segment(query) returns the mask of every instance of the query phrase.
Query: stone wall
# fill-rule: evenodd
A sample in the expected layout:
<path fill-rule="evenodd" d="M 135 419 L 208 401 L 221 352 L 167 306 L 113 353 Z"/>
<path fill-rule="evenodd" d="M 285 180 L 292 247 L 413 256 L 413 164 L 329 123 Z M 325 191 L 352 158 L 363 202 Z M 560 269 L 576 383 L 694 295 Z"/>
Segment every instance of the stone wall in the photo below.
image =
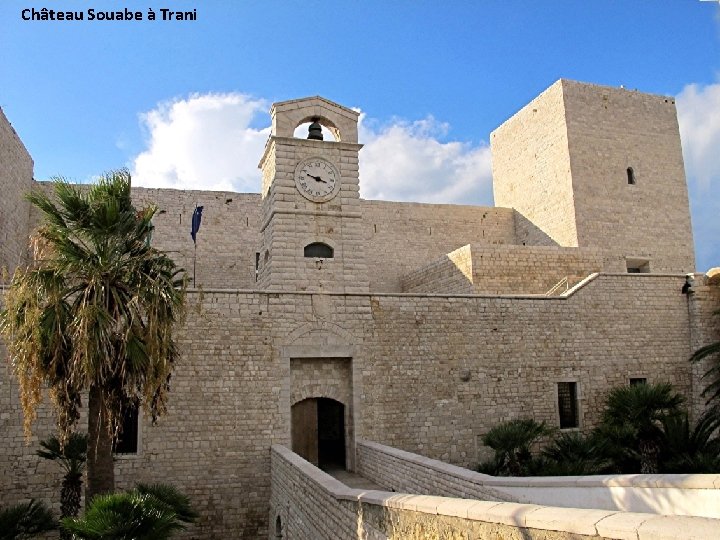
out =
<path fill-rule="evenodd" d="M 513 208 L 522 216 L 519 243 L 548 245 L 538 240 L 547 238 L 560 246 L 575 247 L 579 245 L 568 148 L 568 137 L 563 99 L 562 81 L 557 81 L 490 134 L 491 143 L 494 199 L 496 206 Z"/>
<path fill-rule="evenodd" d="M 400 292 L 402 276 L 470 243 L 487 245 L 516 244 L 513 213 L 512 209 L 455 205 L 407 203 L 361 200 L 363 218 L 362 223 L 370 281 L 370 291 L 375 292 Z"/>
<path fill-rule="evenodd" d="M 26 438 L 23 433 L 23 415 L 20 403 L 18 384 L 12 374 L 12 369 L 7 360 L 7 350 L 0 339 L 0 432 L 2 439 L 0 450 L 0 507 L 40 498 L 49 504 L 57 514 L 60 510 L 59 498 L 63 473 L 58 464 L 38 457 L 35 452 L 39 448 L 39 441 L 44 439 L 55 433 L 55 416 L 52 410 L 47 404 L 48 396 L 44 396 L 46 405 L 39 408 L 31 437 Z M 0 287 L 0 299 L 3 291 Z"/>
<path fill-rule="evenodd" d="M 581 428 L 586 429 L 598 423 L 607 390 L 636 376 L 647 377 L 649 382 L 670 381 L 686 395 L 691 387 L 689 310 L 687 296 L 680 294 L 684 276 L 600 274 L 565 298 L 277 293 L 209 290 L 190 292 L 188 319 L 179 333 L 179 348 L 184 353 L 175 370 L 167 415 L 154 426 L 143 418 L 140 453 L 117 460 L 118 486 L 127 487 L 138 481 L 170 481 L 189 494 L 202 517 L 198 527 L 202 537 L 255 538 L 266 534 L 270 479 L 269 446 L 290 443 L 291 378 L 296 359 L 311 358 L 317 370 L 329 369 L 351 379 L 341 392 L 352 390 L 353 435 L 472 469 L 484 457 L 480 437 L 502 420 L 530 416 L 558 426 L 557 381 L 577 381 Z M 0 450 L 0 460 L 8 470 L 0 490 L 6 499 L 23 498 L 38 484 L 38 460 L 33 456 L 36 446 L 23 443 L 15 383 L 3 369 L 1 382 L 3 391 L 2 427 L 7 443 Z M 37 436 L 47 436 L 50 422 L 37 427 Z M 340 357 L 351 360 L 347 368 L 334 368 Z"/>
<path fill-rule="evenodd" d="M 356 444 L 357 458 L 357 474 L 385 488 L 387 491 L 490 501 L 518 502 L 515 498 L 488 486 L 488 480 L 494 480 L 493 477 L 449 464 L 365 440 L 358 440 Z"/>
<path fill-rule="evenodd" d="M 158 210 L 153 220 L 155 228 L 152 239 L 153 246 L 167 253 L 191 278 L 195 277 L 195 286 L 204 288 L 257 289 L 255 266 L 256 254 L 260 248 L 260 196 L 256 194 L 244 194 L 229 192 L 200 191 L 133 187 L 131 192 L 135 206 L 141 208 L 150 205 L 156 205 Z M 196 206 L 203 206 L 202 223 L 194 244 L 190 234 L 193 213 Z M 41 224 L 41 214 L 33 206 L 30 211 L 30 225 L 33 229 Z M 39 182 L 34 185 L 48 194 L 52 194 L 52 184 L 45 182 Z"/>
<path fill-rule="evenodd" d="M 674 98 L 603 86 L 598 86 L 563 80 L 562 85 L 579 245 L 614 249 L 627 257 L 648 258 L 652 272 L 692 272 L 695 265 L 687 189 Z M 636 183 L 632 186 L 628 182 L 627 168 L 632 168 Z"/>
<path fill-rule="evenodd" d="M 402 291 L 409 293 L 434 293 L 457 294 L 474 294 L 473 265 L 472 250 L 469 244 L 453 251 L 415 271 L 409 273 L 402 277 Z"/>
<path fill-rule="evenodd" d="M 24 264 L 26 259 L 29 228 L 29 204 L 25 199 L 25 195 L 31 188 L 33 184 L 33 161 L 11 124 L 0 108 L 0 179 L 2 179 L 2 197 L 0 201 L 0 283 L 4 282 L 3 271 L 4 267 L 11 276 L 17 266 Z"/>
<path fill-rule="evenodd" d="M 554 294 L 564 292 L 592 273 L 603 272 L 624 272 L 625 260 L 600 249 L 504 245 L 492 246 L 473 244 L 458 249 L 403 277 L 402 284 L 404 292 L 420 293 L 487 294 L 545 294 L 564 279 L 566 285 Z"/>
<path fill-rule="evenodd" d="M 549 477 L 494 477 L 369 441 L 359 440 L 357 444 L 358 474 L 393 492 L 446 496 L 491 501 L 509 501 L 567 508 L 580 508 L 666 515 L 683 515 L 720 519 L 720 474 L 606 475 Z"/>
<path fill-rule="evenodd" d="M 139 207 L 151 204 L 157 205 L 159 210 L 154 219 L 153 245 L 159 249 L 168 252 L 178 264 L 187 271 L 191 278 L 194 274 L 196 286 L 206 288 L 256 288 L 256 253 L 260 251 L 260 196 L 256 194 L 246 194 L 227 192 L 190 191 L 166 189 L 132 188 L 134 204 Z M 196 205 L 203 206 L 202 223 L 194 244 L 190 235 L 192 216 Z"/>
<path fill-rule="evenodd" d="M 679 538 L 711 539 L 716 537 L 720 521 L 701 517 L 669 516 L 601 510 L 562 508 L 517 503 L 350 489 L 281 446 L 274 446 L 271 459 L 272 494 L 269 520 L 272 526 L 267 538 L 290 538 L 308 540 L 359 538 L 366 540 L 421 540 L 429 538 L 505 538 L 554 540 L 607 539 L 667 540 Z"/>
<path fill-rule="evenodd" d="M 690 353 L 712 343 L 720 342 L 720 272 L 716 272 L 714 278 L 700 274 L 694 274 L 694 284 L 689 295 L 689 309 L 692 322 L 691 331 Z M 706 408 L 706 402 L 710 395 L 703 395 L 703 392 L 713 377 L 706 378 L 702 377 L 717 361 L 716 359 L 708 358 L 692 365 L 692 390 L 690 398 L 691 411 L 696 419 Z"/>
<path fill-rule="evenodd" d="M 355 490 L 351 490 L 342 483 L 323 472 L 282 446 L 274 446 L 271 453 L 271 493 L 269 518 L 270 528 L 268 538 L 274 540 L 278 538 L 318 540 L 332 540 L 368 537 L 359 535 L 362 526 L 358 524 L 358 504 L 352 502 L 352 495 Z M 338 494 L 348 496 L 346 500 L 338 498 Z M 368 538 L 378 538 L 376 533 Z"/>
<path fill-rule="evenodd" d="M 629 377 L 644 376 L 651 382 L 670 380 L 685 394 L 690 390 L 688 299 L 679 292 L 683 277 L 645 275 L 601 275 L 567 298 L 435 297 L 393 295 L 316 295 L 304 293 L 197 292 L 190 295 L 191 310 L 179 344 L 184 353 L 173 378 L 168 414 L 154 428 L 143 422 L 141 454 L 118 460 L 118 483 L 171 480 L 188 493 L 203 515 L 200 527 L 209 534 L 227 530 L 240 537 L 251 538 L 266 527 L 265 510 L 269 494 L 269 464 L 267 450 L 272 443 L 290 444 L 290 392 L 291 360 L 301 355 L 351 357 L 355 435 L 471 468 L 481 460 L 480 437 L 499 421 L 531 415 L 552 425 L 558 424 L 556 381 L 574 380 L 578 383 L 581 426 L 588 429 L 599 420 L 604 396 L 610 387 L 627 383 Z M 3 375 L 5 431 L 13 442 L 2 450 L 6 462 L 34 453 L 34 448 L 21 446 L 20 416 L 12 383 Z M 2 489 L 7 493 L 23 486 L 23 472 L 17 472 L 16 486 Z"/>
<path fill-rule="evenodd" d="M 562 246 L 598 247 L 612 251 L 632 261 L 649 262 L 651 272 L 688 272 L 694 269 L 694 251 L 687 193 L 674 98 L 559 79 L 491 134 L 495 205 L 515 208 L 521 216 L 516 224 L 518 243 L 548 245 L 552 241 Z M 628 169 L 632 169 L 634 185 L 628 183 Z"/>
<path fill-rule="evenodd" d="M 530 415 L 557 427 L 557 382 L 570 381 L 577 382 L 581 428 L 590 428 L 599 421 L 606 393 L 611 387 L 627 384 L 630 377 L 646 377 L 649 382 L 670 381 L 684 394 L 690 389 L 690 368 L 687 361 L 689 333 L 686 297 L 680 293 L 683 277 L 643 275 L 601 275 L 567 298 L 457 297 L 408 297 L 391 295 L 371 297 L 373 328 L 361 369 L 368 374 L 377 374 L 371 387 L 365 386 L 366 401 L 373 404 L 373 415 L 365 420 L 358 436 L 460 465 L 475 467 L 481 447 L 480 437 L 497 422 Z"/>

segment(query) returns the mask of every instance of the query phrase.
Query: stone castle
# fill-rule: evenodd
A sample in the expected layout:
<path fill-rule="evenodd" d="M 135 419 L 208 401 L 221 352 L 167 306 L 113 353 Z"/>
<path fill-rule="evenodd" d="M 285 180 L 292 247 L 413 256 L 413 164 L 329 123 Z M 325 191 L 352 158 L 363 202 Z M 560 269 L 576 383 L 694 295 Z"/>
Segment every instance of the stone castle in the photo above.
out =
<path fill-rule="evenodd" d="M 320 467 L 356 468 L 356 440 L 368 440 L 471 468 L 488 455 L 480 437 L 501 420 L 530 416 L 562 429 L 581 430 L 597 423 L 606 392 L 612 387 L 639 381 L 670 381 L 686 395 L 694 412 L 702 409 L 700 367 L 688 363 L 690 352 L 718 337 L 710 315 L 720 304 L 720 292 L 700 273 L 686 295 L 681 291 L 695 265 L 689 206 L 674 98 L 560 79 L 491 134 L 495 207 L 361 200 L 357 112 L 318 96 L 277 103 L 271 108 L 272 130 L 259 163 L 262 173 L 261 194 L 133 188 L 137 205 L 157 204 L 153 243 L 173 256 L 194 278 L 188 319 L 179 334 L 183 357 L 175 371 L 168 413 L 153 427 L 141 411 L 131 450 L 117 457 L 116 475 L 121 488 L 141 480 L 172 482 L 188 494 L 202 515 L 199 527 L 203 538 L 266 538 L 270 526 L 270 446 L 283 445 Z M 34 186 L 33 162 L 8 121 L 0 115 L 1 265 L 12 269 L 27 262 L 27 238 L 39 218 L 22 197 Z M 55 470 L 34 456 L 36 442 L 25 445 L 16 384 L 7 368 L 0 371 L 0 426 L 4 441 L 0 453 L 0 504 L 32 496 L 53 499 Z M 54 427 L 49 407 L 37 422 L 34 439 L 46 437 Z M 198 205 L 205 207 L 196 246 L 189 235 L 193 212 Z M 294 138 L 296 127 L 312 121 L 309 139 Z"/>

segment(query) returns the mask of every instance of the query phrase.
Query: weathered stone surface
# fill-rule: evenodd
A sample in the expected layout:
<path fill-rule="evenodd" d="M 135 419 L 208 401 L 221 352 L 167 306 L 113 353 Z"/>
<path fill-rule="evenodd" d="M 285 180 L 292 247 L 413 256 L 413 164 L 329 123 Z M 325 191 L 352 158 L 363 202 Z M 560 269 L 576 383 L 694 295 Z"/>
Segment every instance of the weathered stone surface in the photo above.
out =
<path fill-rule="evenodd" d="M 692 240 L 674 105 L 659 97 L 560 80 L 493 134 L 496 208 L 361 200 L 355 113 L 321 98 L 283 102 L 274 109 L 272 136 L 261 159 L 262 183 L 259 194 L 133 188 L 137 205 L 157 204 L 153 244 L 171 254 L 194 278 L 188 319 L 178 334 L 183 355 L 174 374 L 168 413 L 154 426 L 142 418 L 139 454 L 117 459 L 118 487 L 141 481 L 169 481 L 188 493 L 202 516 L 199 525 L 185 537 L 258 538 L 271 532 L 275 522 L 268 519 L 271 444 L 291 445 L 291 406 L 304 398 L 331 398 L 344 405 L 347 466 L 355 466 L 354 440 L 362 438 L 471 468 L 488 455 L 480 438 L 499 421 L 528 416 L 558 426 L 557 382 L 577 383 L 580 429 L 596 425 L 607 390 L 641 376 L 651 382 L 670 381 L 689 398 L 694 412 L 702 409 L 703 367 L 688 364 L 689 351 L 720 337 L 710 314 L 720 305 L 720 290 L 698 275 L 691 294 L 681 295 L 685 271 L 693 270 Z M 53 415 L 48 407 L 41 408 L 33 439 L 25 446 L 16 385 L 7 368 L 0 371 L 0 505 L 32 497 L 56 500 L 59 472 L 34 456 L 38 440 L 53 432 Z M 26 261 L 27 237 L 40 218 L 22 199 L 29 187 L 49 188 L 32 180 L 32 161 L 6 119 L 0 116 L 0 177 L 5 195 L 0 201 L 0 265 L 12 268 Z M 297 193 L 293 177 L 298 161 L 316 154 L 334 162 L 343 176 L 339 195 L 326 203 L 314 203 Z M 292 139 L 294 122 L 320 115 L 326 127 L 338 130 L 341 143 Z M 303 518 L 299 531 L 312 539 L 324 521 L 355 519 L 358 502 L 345 501 L 334 514 Z M 472 486 L 446 480 L 451 471 L 442 468 L 425 495 L 479 496 Z M 564 276 L 571 285 L 591 272 L 600 272 L 562 297 L 541 297 Z M 335 250 L 333 258 L 304 257 L 303 247 L 312 242 L 325 242 Z M 196 204 L 205 207 L 196 246 L 190 238 L 190 220 Z M 627 260 L 648 259 L 652 274 L 626 275 Z M 473 525 L 472 534 L 501 536 L 508 531 L 489 524 Z M 378 518 L 367 537 L 393 536 Z M 301 479 L 285 478 L 286 490 L 304 489 Z M 633 166 L 638 183 L 629 186 L 624 175 Z M 386 477 L 387 487 L 401 489 L 397 475 Z"/>

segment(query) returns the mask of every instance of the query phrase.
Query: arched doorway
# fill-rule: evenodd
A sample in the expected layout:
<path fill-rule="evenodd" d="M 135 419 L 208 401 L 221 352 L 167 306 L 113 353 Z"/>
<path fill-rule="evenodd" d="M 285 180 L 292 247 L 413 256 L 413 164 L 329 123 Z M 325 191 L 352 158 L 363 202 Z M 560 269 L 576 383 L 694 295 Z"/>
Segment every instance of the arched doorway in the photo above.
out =
<path fill-rule="evenodd" d="M 291 409 L 291 421 L 292 450 L 306 460 L 323 469 L 346 468 L 346 447 L 345 406 L 338 401 L 328 398 L 308 398 L 293 405 Z"/>

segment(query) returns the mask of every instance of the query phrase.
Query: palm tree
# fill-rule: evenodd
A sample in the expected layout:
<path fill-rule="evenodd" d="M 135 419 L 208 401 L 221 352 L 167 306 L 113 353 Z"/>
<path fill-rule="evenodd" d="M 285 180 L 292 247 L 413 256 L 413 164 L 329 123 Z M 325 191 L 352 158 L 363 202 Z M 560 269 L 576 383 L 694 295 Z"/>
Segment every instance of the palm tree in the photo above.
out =
<path fill-rule="evenodd" d="M 169 538 L 175 532 L 185 528 L 185 524 L 193 523 L 198 516 L 190 506 L 189 499 L 171 485 L 139 485 L 134 491 L 98 496 L 93 500 L 82 518 L 67 518 L 62 521 L 63 529 L 75 538 L 86 540 L 163 540 Z"/>
<path fill-rule="evenodd" d="M 114 489 L 112 442 L 120 429 L 124 410 L 142 401 L 154 419 L 165 410 L 171 372 L 177 355 L 172 329 L 184 314 L 185 284 L 180 271 L 169 257 L 150 246 L 148 240 L 156 207 L 138 210 L 132 205 L 129 172 L 121 170 L 102 176 L 99 182 L 83 190 L 57 178 L 54 183 L 54 199 L 39 190 L 29 194 L 28 199 L 43 215 L 44 223 L 33 238 L 35 259 L 33 267 L 17 271 L 7 292 L 5 309 L 0 315 L 0 328 L 8 344 L 9 354 L 19 383 L 26 435 L 30 434 L 43 386 L 47 385 L 57 413 L 60 442 L 65 443 L 78 418 L 82 392 L 88 391 L 88 477 L 86 499 Z"/>
<path fill-rule="evenodd" d="M 553 431 L 543 422 L 539 423 L 532 419 L 514 419 L 500 424 L 492 428 L 482 439 L 484 444 L 495 450 L 495 456 L 492 464 L 482 464 L 479 468 L 483 472 L 494 470 L 493 474 L 519 476 L 525 472 L 528 464 L 532 459 L 531 448 L 532 444 L 545 435 L 549 435 Z"/>
<path fill-rule="evenodd" d="M 63 447 L 56 436 L 52 436 L 40 442 L 41 449 L 36 452 L 38 456 L 49 460 L 58 461 L 65 472 L 61 489 L 61 518 L 76 516 L 80 508 L 82 481 L 82 477 L 87 457 L 87 435 L 73 432 L 68 439 Z"/>
<path fill-rule="evenodd" d="M 0 509 L 0 540 L 21 540 L 33 538 L 42 533 L 57 529 L 57 524 L 51 512 L 43 502 L 32 500 L 30 502 L 18 504 L 4 509 Z"/>
<path fill-rule="evenodd" d="M 559 476 L 604 474 L 611 470 L 611 462 L 605 455 L 605 441 L 591 434 L 585 435 L 575 432 L 565 432 L 555 437 L 542 451 L 542 455 L 545 459 L 542 470 L 543 475 Z"/>
<path fill-rule="evenodd" d="M 688 413 L 684 411 L 681 415 L 663 418 L 664 442 L 662 450 L 663 473 L 720 473 L 720 439 L 716 431 L 720 425 L 720 418 L 708 411 L 691 427 Z"/>
<path fill-rule="evenodd" d="M 656 384 L 643 384 L 619 387 L 612 389 L 607 399 L 603 422 L 608 428 L 618 429 L 632 435 L 640 462 L 640 474 L 652 474 L 658 472 L 659 456 L 663 436 L 662 421 L 669 416 L 675 416 L 681 414 L 680 407 L 684 400 L 682 396 L 674 391 L 670 383 L 660 383 Z"/>

